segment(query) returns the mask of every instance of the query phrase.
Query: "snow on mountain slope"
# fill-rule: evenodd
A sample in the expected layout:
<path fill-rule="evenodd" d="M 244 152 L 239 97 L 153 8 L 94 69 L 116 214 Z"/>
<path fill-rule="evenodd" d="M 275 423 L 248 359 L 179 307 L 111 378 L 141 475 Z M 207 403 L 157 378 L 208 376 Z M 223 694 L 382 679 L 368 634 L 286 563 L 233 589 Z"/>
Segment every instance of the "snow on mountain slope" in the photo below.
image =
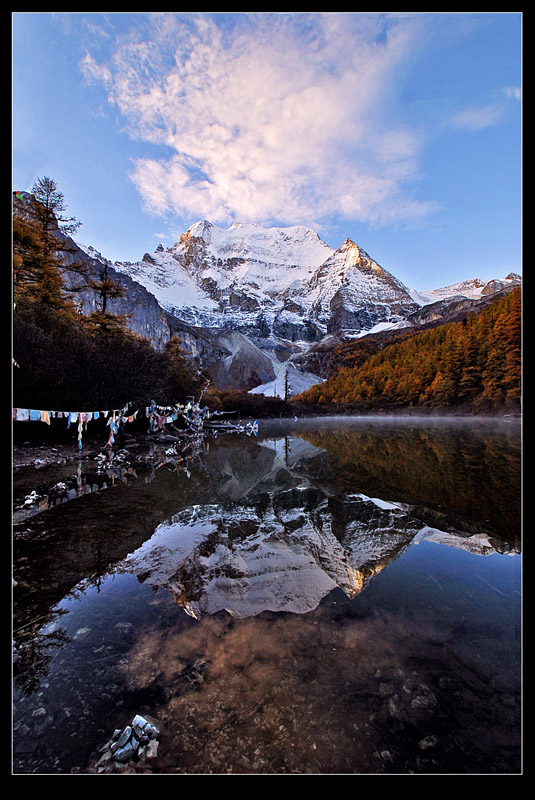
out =
<path fill-rule="evenodd" d="M 273 296 L 289 288 L 293 283 L 307 279 L 313 271 L 334 252 L 312 230 L 299 226 L 288 228 L 263 228 L 253 223 L 235 223 L 228 229 L 223 229 L 203 220 L 191 226 L 167 252 L 182 265 L 197 282 L 206 287 L 213 287 L 213 281 L 220 292 L 234 288 L 246 287 L 253 297 Z"/>
<path fill-rule="evenodd" d="M 321 266 L 307 283 L 301 295 L 310 306 L 315 309 L 320 321 L 324 323 L 329 333 L 338 328 L 347 328 L 357 330 L 368 329 L 381 322 L 396 322 L 414 310 L 414 302 L 406 287 L 348 238 Z"/>
<path fill-rule="evenodd" d="M 204 266 L 203 272 L 210 270 L 220 278 L 223 274 L 220 261 L 239 258 L 240 264 L 233 272 L 232 279 L 257 281 L 260 287 L 271 288 L 268 284 L 275 282 L 284 287 L 296 277 L 306 277 L 307 273 L 320 265 L 332 254 L 333 250 L 320 239 L 314 231 L 302 226 L 264 228 L 254 223 L 237 222 L 227 229 L 223 229 L 204 220 L 194 224 L 180 237 L 179 241 L 170 251 L 176 258 L 181 259 L 190 242 L 199 241 L 204 245 L 205 257 L 211 262 Z M 296 274 L 287 271 L 295 270 Z"/>
<path fill-rule="evenodd" d="M 191 225 L 173 246 L 166 249 L 161 245 L 137 263 L 115 263 L 113 268 L 128 275 L 148 290 L 163 308 L 182 321 L 199 327 L 237 331 L 255 341 L 281 340 L 305 346 L 320 341 L 329 334 L 340 334 L 347 338 L 361 337 L 373 331 L 410 325 L 412 315 L 424 306 L 458 297 L 475 299 L 492 294 L 501 288 L 522 282 L 513 272 L 503 279 L 487 282 L 475 278 L 424 292 L 410 290 L 348 238 L 336 251 L 322 241 L 314 231 L 303 226 L 265 228 L 253 223 L 238 222 L 225 229 L 203 219 Z"/>
<path fill-rule="evenodd" d="M 250 335 L 261 337 L 276 335 L 293 341 L 316 341 L 333 330 L 348 329 L 358 333 L 382 322 L 394 324 L 418 307 L 405 287 L 349 239 L 334 251 L 310 229 L 303 226 L 264 228 L 253 223 L 236 223 L 226 230 L 203 220 L 191 226 L 172 247 L 164 251 L 162 246 L 136 264 L 115 265 L 152 291 L 164 308 L 185 321 L 212 327 L 230 327 Z"/>
<path fill-rule="evenodd" d="M 477 278 L 467 280 L 440 288 L 421 292 L 411 290 L 411 295 L 415 301 L 422 305 L 427 305 L 435 302 L 460 296 L 472 299 L 478 299 L 487 294 L 490 294 L 500 289 L 508 286 L 520 284 L 521 280 L 520 276 L 515 273 L 509 273 L 505 278 L 486 281 Z"/>
<path fill-rule="evenodd" d="M 301 226 L 286 228 L 264 228 L 252 223 L 235 223 L 228 229 L 220 228 L 205 220 L 194 224 L 181 236 L 176 244 L 164 251 L 161 246 L 152 254 L 145 254 L 141 262 L 116 264 L 116 268 L 127 273 L 153 293 L 164 308 L 187 322 L 215 327 L 239 324 L 238 319 L 221 318 L 228 311 L 247 315 L 267 306 L 282 310 L 280 295 L 306 280 L 333 252 L 314 232 Z"/>
<path fill-rule="evenodd" d="M 179 315 L 184 321 L 192 323 L 199 321 L 199 312 L 218 312 L 219 306 L 195 280 L 188 273 L 170 253 L 157 251 L 150 255 L 146 254 L 141 262 L 134 264 L 127 264 L 115 265 L 118 270 L 125 272 L 148 289 L 157 299 L 164 309 L 173 313 L 183 309 L 184 313 Z"/>

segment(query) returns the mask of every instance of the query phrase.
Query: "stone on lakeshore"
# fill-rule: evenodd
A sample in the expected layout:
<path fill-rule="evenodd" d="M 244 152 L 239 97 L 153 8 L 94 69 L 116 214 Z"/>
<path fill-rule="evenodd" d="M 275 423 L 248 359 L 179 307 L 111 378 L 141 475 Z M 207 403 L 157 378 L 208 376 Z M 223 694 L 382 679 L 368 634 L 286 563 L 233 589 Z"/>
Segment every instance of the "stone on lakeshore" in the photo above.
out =
<path fill-rule="evenodd" d="M 128 762 L 132 758 L 137 755 L 137 752 L 140 742 L 132 735 L 128 742 L 122 747 L 120 749 L 116 750 L 113 756 L 115 760 L 124 763 Z"/>
<path fill-rule="evenodd" d="M 159 731 L 151 717 L 147 719 L 139 714 L 135 714 L 130 724 L 121 729 L 115 729 L 110 740 L 100 750 L 101 756 L 93 767 L 100 772 L 108 771 L 112 764 L 121 765 L 121 770 L 123 774 L 129 769 L 129 762 L 138 762 L 144 759 L 151 759 L 157 756 L 159 743 L 157 739 Z"/>

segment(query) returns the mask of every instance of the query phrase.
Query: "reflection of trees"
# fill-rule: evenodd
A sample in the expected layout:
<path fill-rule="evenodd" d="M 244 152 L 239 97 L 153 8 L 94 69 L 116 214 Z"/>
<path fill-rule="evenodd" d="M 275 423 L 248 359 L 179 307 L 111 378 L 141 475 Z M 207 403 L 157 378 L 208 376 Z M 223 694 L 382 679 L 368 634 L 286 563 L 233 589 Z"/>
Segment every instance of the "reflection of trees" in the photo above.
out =
<path fill-rule="evenodd" d="M 56 628 L 46 631 L 57 618 L 68 612 L 64 610 L 57 610 L 47 618 L 47 624 L 43 627 L 43 620 L 37 620 L 14 632 L 14 648 L 13 673 L 15 684 L 23 694 L 29 695 L 37 690 L 42 680 L 47 676 L 56 651 L 70 641 L 64 628 Z"/>
<path fill-rule="evenodd" d="M 461 514 L 476 524 L 484 521 L 498 534 L 510 539 L 518 535 L 520 500 L 520 437 L 486 429 L 423 426 L 408 423 L 394 428 L 365 425 L 356 429 L 307 431 L 298 435 L 326 452 L 329 457 L 319 455 L 318 462 L 325 460 L 326 464 L 314 464 L 322 473 L 322 479 L 340 488 L 356 490 L 384 499 L 432 506 Z"/>

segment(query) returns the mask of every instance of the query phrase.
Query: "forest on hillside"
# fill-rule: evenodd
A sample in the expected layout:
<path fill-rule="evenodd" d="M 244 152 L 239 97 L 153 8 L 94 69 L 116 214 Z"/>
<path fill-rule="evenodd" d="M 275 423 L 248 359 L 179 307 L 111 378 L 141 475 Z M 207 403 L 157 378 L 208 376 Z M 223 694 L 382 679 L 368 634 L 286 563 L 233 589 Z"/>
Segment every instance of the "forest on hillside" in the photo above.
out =
<path fill-rule="evenodd" d="M 367 412 L 406 409 L 430 410 L 455 410 L 473 414 L 519 412 L 521 399 L 522 342 L 521 331 L 522 312 L 521 303 L 521 290 L 517 287 L 508 294 L 499 298 L 481 312 L 469 314 L 464 320 L 443 325 L 428 331 L 415 334 L 402 341 L 385 346 L 358 365 L 340 368 L 324 382 L 316 385 L 295 398 L 295 402 L 317 405 L 322 408 L 340 406 Z"/>
<path fill-rule="evenodd" d="M 14 192 L 12 239 L 13 244 L 12 399 L 13 408 L 90 411 L 101 409 L 121 409 L 128 403 L 133 409 L 148 406 L 152 400 L 163 407 L 183 403 L 193 398 L 209 408 L 244 417 L 289 416 L 295 413 L 290 403 L 278 398 L 251 395 L 244 391 L 222 391 L 212 385 L 198 364 L 185 356 L 179 338 L 172 337 L 163 351 L 157 351 L 149 341 L 129 330 L 127 317 L 110 313 L 108 299 L 119 296 L 121 289 L 109 276 L 104 265 L 99 279 L 89 277 L 83 265 L 67 257 L 70 247 L 69 238 L 81 224 L 67 214 L 64 196 L 53 179 L 45 177 L 37 180 L 28 196 Z M 66 288 L 65 274 L 67 270 L 76 277 L 75 287 L 92 289 L 97 300 L 95 312 L 83 315 L 79 312 L 72 294 Z"/>
<path fill-rule="evenodd" d="M 12 396 L 13 406 L 35 409 L 75 409 L 79 411 L 120 408 L 126 404 L 149 405 L 152 398 L 163 405 L 185 401 L 190 396 L 198 397 L 205 383 L 205 378 L 196 367 L 187 362 L 177 339 L 172 338 L 163 352 L 156 351 L 150 342 L 129 330 L 126 317 L 110 314 L 108 299 L 119 296 L 120 287 L 110 279 L 104 266 L 99 279 L 89 278 L 83 264 L 71 263 L 65 257 L 69 251 L 70 236 L 81 224 L 67 215 L 64 197 L 53 179 L 46 177 L 35 182 L 31 198 L 15 195 L 13 201 L 13 319 L 12 328 L 13 386 Z M 72 295 L 65 289 L 65 273 L 67 269 L 76 276 L 76 287 L 93 289 L 98 302 L 94 313 L 80 315 Z"/>

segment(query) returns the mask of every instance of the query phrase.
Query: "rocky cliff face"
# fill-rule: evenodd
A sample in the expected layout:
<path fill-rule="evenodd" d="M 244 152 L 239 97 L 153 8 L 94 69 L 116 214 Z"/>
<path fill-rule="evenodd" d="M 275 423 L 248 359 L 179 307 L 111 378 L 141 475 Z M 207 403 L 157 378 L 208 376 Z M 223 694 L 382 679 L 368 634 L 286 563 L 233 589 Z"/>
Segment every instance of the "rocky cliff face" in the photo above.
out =
<path fill-rule="evenodd" d="M 173 316 L 160 305 L 153 294 L 127 274 L 119 271 L 92 248 L 82 249 L 72 241 L 65 255 L 65 264 L 77 263 L 83 266 L 87 277 L 82 281 L 65 271 L 65 286 L 72 291 L 75 287 L 82 287 L 73 293 L 81 313 L 88 314 L 99 309 L 99 299 L 95 291 L 84 287 L 89 278 L 97 280 L 105 265 L 111 280 L 116 281 L 124 291 L 123 297 L 108 299 L 107 307 L 110 313 L 127 315 L 129 328 L 134 332 L 150 340 L 156 349 L 163 349 L 172 336 L 177 336 L 187 356 L 198 363 L 210 377 L 215 385 L 223 389 L 250 389 L 275 378 L 272 360 L 243 335 L 223 328 L 208 328 L 191 325 Z"/>
<path fill-rule="evenodd" d="M 171 335 L 167 315 L 154 296 L 143 286 L 135 281 L 127 275 L 116 270 L 111 264 L 107 263 L 107 267 L 109 278 L 119 284 L 123 291 L 122 297 L 110 298 L 107 302 L 107 310 L 114 315 L 127 315 L 129 328 L 134 332 L 150 340 L 156 349 L 162 349 L 169 340 Z M 106 262 L 98 257 L 93 257 L 72 242 L 64 258 L 64 264 L 78 263 L 85 269 L 84 280 L 69 272 L 64 272 L 64 284 L 74 298 L 80 312 L 87 315 L 101 309 L 97 292 L 87 287 L 88 280 L 98 280 L 104 268 Z"/>

